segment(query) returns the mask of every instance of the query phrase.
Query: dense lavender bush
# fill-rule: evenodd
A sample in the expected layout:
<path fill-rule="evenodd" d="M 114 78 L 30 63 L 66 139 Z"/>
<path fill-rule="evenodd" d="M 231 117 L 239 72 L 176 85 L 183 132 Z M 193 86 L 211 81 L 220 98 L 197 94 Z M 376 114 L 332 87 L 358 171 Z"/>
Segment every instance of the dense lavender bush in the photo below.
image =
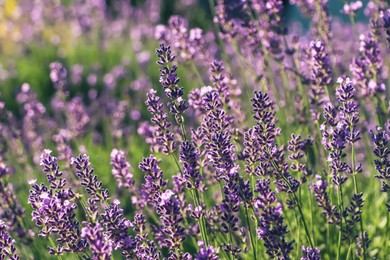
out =
<path fill-rule="evenodd" d="M 94 0 L 52 1 L 46 0 L 32 1 L 5 1 L 0 16 L 0 38 L 4 44 L 0 51 L 0 80 L 5 86 L 0 92 L 0 259 L 188 259 L 205 260 L 228 259 L 387 259 L 389 254 L 390 216 L 390 98 L 389 85 L 390 11 L 388 1 L 345 1 L 340 13 L 350 22 L 342 22 L 330 12 L 331 1 L 277 0 L 209 0 L 206 12 L 196 0 L 179 0 L 174 6 L 166 1 L 112 1 Z M 293 5 L 311 22 L 308 31 L 286 21 L 288 9 Z M 161 17 L 167 8 L 175 14 L 169 17 Z M 355 18 L 364 13 L 365 19 L 360 22 Z M 212 18 L 202 21 L 210 11 Z M 4 38 L 3 30 L 11 36 Z M 135 7 L 128 2 L 139 2 Z"/>

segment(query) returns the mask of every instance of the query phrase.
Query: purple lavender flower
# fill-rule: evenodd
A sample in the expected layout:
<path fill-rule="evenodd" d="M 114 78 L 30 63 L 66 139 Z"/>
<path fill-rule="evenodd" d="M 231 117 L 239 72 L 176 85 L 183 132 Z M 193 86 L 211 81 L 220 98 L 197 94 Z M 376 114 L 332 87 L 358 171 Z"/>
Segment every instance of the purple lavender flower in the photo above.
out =
<path fill-rule="evenodd" d="M 203 178 L 199 170 L 199 153 L 192 143 L 190 141 L 186 141 L 181 144 L 180 149 L 180 160 L 183 164 L 183 177 L 186 183 L 187 188 L 192 189 L 194 188 L 201 192 L 204 190 L 201 183 Z"/>
<path fill-rule="evenodd" d="M 380 179 L 382 184 L 381 191 L 388 193 L 390 190 L 390 165 L 389 154 L 390 156 L 389 142 L 390 138 L 386 131 L 379 127 L 377 127 L 375 133 L 374 131 L 370 131 L 372 141 L 374 144 L 374 153 L 377 158 L 375 160 L 375 167 L 379 174 L 374 176 L 379 179 Z M 390 212 L 390 202 L 387 202 L 387 208 Z"/>
<path fill-rule="evenodd" d="M 205 247 L 207 246 L 203 243 L 205 242 L 198 242 L 198 246 L 200 247 L 199 251 L 195 254 L 195 260 L 216 260 L 218 259 L 218 255 L 216 253 L 216 249 L 212 246 Z"/>
<path fill-rule="evenodd" d="M 344 151 L 347 141 L 347 136 L 351 135 L 344 127 L 343 123 L 340 123 L 337 118 L 337 111 L 334 107 L 330 107 L 325 108 L 324 117 L 326 121 L 322 124 L 320 129 L 322 133 L 322 143 L 325 149 L 330 152 L 329 156 L 328 161 L 330 161 L 330 165 L 332 181 L 337 186 L 344 184 L 347 179 L 347 177 L 343 174 L 352 172 L 351 168 L 347 163 L 342 160 L 346 155 Z M 330 125 L 327 129 L 326 124 Z"/>
<path fill-rule="evenodd" d="M 383 62 L 380 53 L 379 47 L 376 39 L 370 34 L 366 37 L 363 35 L 360 36 L 360 56 L 354 59 L 350 67 L 353 74 L 353 83 L 357 86 L 360 91 L 360 96 L 367 96 L 374 95 L 381 92 L 384 92 L 385 88 L 385 84 L 381 81 L 382 64 Z"/>
<path fill-rule="evenodd" d="M 148 98 L 146 102 L 147 106 L 148 106 L 148 110 L 153 116 L 151 120 L 155 125 L 156 127 L 154 134 L 156 140 L 156 144 L 158 144 L 157 148 L 166 154 L 170 154 L 175 150 L 174 135 L 170 132 L 169 128 L 171 124 L 168 120 L 168 115 L 163 112 L 163 105 L 160 101 L 160 98 L 156 94 L 156 90 L 150 90 L 147 94 Z"/>
<path fill-rule="evenodd" d="M 293 249 L 292 245 L 294 241 L 287 242 L 285 237 L 288 232 L 287 227 L 284 223 L 282 213 L 282 205 L 278 201 L 274 192 L 271 191 L 270 186 L 270 179 L 262 180 L 257 182 L 255 191 L 259 193 L 259 197 L 255 199 L 255 206 L 260 212 L 260 217 L 257 232 L 258 238 L 263 240 L 266 248 L 266 253 L 272 258 L 277 258 L 290 259 L 289 254 Z"/>
<path fill-rule="evenodd" d="M 358 105 L 355 99 L 355 89 L 352 84 L 349 78 L 343 79 L 339 77 L 338 83 L 339 81 L 340 87 L 336 89 L 336 96 L 340 103 L 340 108 L 339 106 L 340 114 L 340 119 L 344 125 L 344 126 L 348 131 L 346 138 L 347 141 L 353 144 L 360 139 L 360 133 L 357 129 L 357 124 L 359 120 L 358 113 Z"/>
<path fill-rule="evenodd" d="M 156 235 L 160 245 L 168 248 L 173 252 L 180 247 L 185 238 L 184 235 L 184 229 L 181 224 L 183 221 L 183 217 L 180 210 L 181 206 L 181 202 L 175 194 L 171 190 L 167 190 L 161 194 L 159 200 L 159 204 L 154 206 L 156 206 L 156 212 L 160 215 L 160 219 L 162 223 L 162 227 L 161 227 Z"/>
<path fill-rule="evenodd" d="M 285 191 L 291 193 L 297 191 L 299 184 L 298 180 L 291 176 L 288 171 L 288 164 L 285 162 L 283 150 L 277 147 L 275 138 L 281 132 L 276 126 L 275 112 L 273 108 L 273 104 L 270 100 L 268 94 L 255 91 L 255 97 L 251 99 L 254 114 L 253 118 L 257 121 L 256 125 L 245 133 L 244 150 L 245 156 L 247 156 L 246 160 L 250 167 L 247 167 L 246 172 L 257 175 L 272 175 L 276 177 L 276 183 L 279 191 Z"/>
<path fill-rule="evenodd" d="M 104 233 L 104 237 L 110 241 L 111 241 L 111 246 L 115 249 L 122 249 L 122 255 L 130 257 L 133 253 L 132 251 L 135 245 L 134 238 L 128 235 L 128 230 L 131 226 L 131 222 L 127 220 L 127 219 L 123 217 L 123 210 L 118 204 L 120 203 L 116 202 L 110 205 L 105 211 L 101 216 L 103 221 L 101 222 L 105 229 Z"/>
<path fill-rule="evenodd" d="M 50 64 L 50 78 L 56 89 L 62 90 L 66 90 L 65 89 L 67 82 L 67 71 L 63 65 L 59 62 L 54 62 Z"/>
<path fill-rule="evenodd" d="M 301 260 L 320 260 L 321 258 L 320 254 L 320 250 L 316 248 L 312 249 L 312 248 L 304 246 L 302 246 L 301 249 L 303 253 Z"/>
<path fill-rule="evenodd" d="M 28 202 L 33 207 L 32 220 L 35 221 L 36 225 L 42 227 L 39 234 L 40 237 L 47 237 L 57 233 L 60 236 L 55 240 L 59 243 L 56 248 L 50 248 L 48 253 L 59 255 L 64 251 L 69 252 L 79 252 L 83 251 L 86 245 L 85 241 L 80 238 L 80 233 L 79 224 L 75 217 L 75 212 L 77 207 L 76 203 L 71 202 L 77 197 L 71 188 L 65 188 L 66 182 L 62 177 L 62 173 L 59 169 L 57 162 L 57 158 L 52 156 L 50 150 L 45 150 L 41 157 L 41 164 L 47 175 L 47 179 L 50 184 L 49 188 L 43 184 L 39 185 L 32 181 L 32 188 L 30 191 Z"/>
<path fill-rule="evenodd" d="M 288 143 L 288 147 L 287 148 L 291 153 L 288 158 L 293 162 L 290 165 L 290 169 L 293 171 L 300 172 L 302 175 L 300 179 L 301 184 L 302 183 L 306 182 L 307 178 L 307 176 L 309 176 L 313 173 L 307 167 L 307 165 L 299 162 L 304 156 L 305 152 L 305 148 L 313 144 L 313 141 L 310 139 L 302 140 L 301 136 L 300 135 L 296 136 L 297 135 L 292 134 L 291 139 Z"/>
<path fill-rule="evenodd" d="M 314 195 L 319 207 L 323 209 L 322 214 L 328 219 L 328 223 L 333 224 L 340 224 L 341 220 L 341 216 L 336 206 L 332 206 L 330 202 L 327 190 L 328 185 L 327 181 L 322 179 L 321 175 L 316 175 L 316 181 L 310 185 L 310 189 L 313 191 Z"/>
<path fill-rule="evenodd" d="M 21 92 L 17 95 L 17 99 L 19 103 L 23 104 L 24 114 L 22 125 L 22 135 L 23 141 L 26 145 L 26 147 L 33 156 L 33 160 L 37 165 L 39 162 L 39 154 L 43 148 L 43 141 L 45 136 L 41 133 L 41 129 L 50 130 L 49 126 L 45 117 L 46 109 L 43 104 L 38 101 L 36 95 L 31 89 L 30 85 L 26 83 L 21 86 Z"/>
<path fill-rule="evenodd" d="M 359 193 L 357 194 L 353 194 L 351 201 L 350 206 L 345 209 L 347 213 L 345 217 L 345 226 L 342 227 L 343 233 L 343 239 L 350 242 L 359 237 L 359 233 L 356 229 L 355 226 L 357 223 L 361 221 L 362 208 L 364 204 L 364 203 L 363 197 L 362 199 L 363 193 Z M 368 245 L 367 243 L 366 245 L 364 245 L 365 249 L 367 249 Z"/>
<path fill-rule="evenodd" d="M 0 156 L 0 212 L 0 218 L 4 223 L 7 227 L 7 231 L 13 232 L 17 234 L 20 240 L 29 241 L 32 231 L 26 230 L 22 221 L 24 216 L 25 210 L 21 205 L 17 197 L 12 183 L 5 181 L 4 177 L 11 173 L 11 169 L 5 164 Z"/>
<path fill-rule="evenodd" d="M 10 236 L 6 230 L 6 225 L 0 219 L 0 258 L 1 260 L 6 259 L 5 256 L 8 259 L 13 260 L 17 260 L 20 258 L 19 257 L 16 252 L 15 244 L 15 240 Z"/>
<path fill-rule="evenodd" d="M 159 204 L 160 197 L 163 189 L 167 186 L 167 182 L 163 178 L 163 173 L 160 169 L 157 162 L 156 158 L 152 155 L 147 158 L 143 158 L 142 162 L 139 164 L 139 168 L 145 173 L 145 184 L 142 185 L 141 194 L 142 197 L 146 202 L 155 207 Z"/>
<path fill-rule="evenodd" d="M 87 126 L 90 121 L 90 117 L 85 106 L 82 101 L 83 100 L 79 97 L 75 97 L 66 104 L 66 110 L 67 126 L 69 130 L 72 134 L 74 136 L 78 136 L 82 135 L 85 131 Z"/>
<path fill-rule="evenodd" d="M 76 169 L 76 175 L 81 181 L 81 185 L 84 186 L 86 191 L 89 196 L 87 203 L 88 207 L 87 209 L 90 216 L 94 221 L 98 215 L 98 208 L 97 204 L 99 203 L 105 207 L 105 205 L 109 199 L 109 195 L 108 190 L 102 187 L 102 182 L 98 180 L 97 176 L 93 174 L 95 169 L 89 167 L 90 165 L 89 157 L 85 154 L 84 154 L 77 157 L 73 157 L 71 163 Z"/>
<path fill-rule="evenodd" d="M 383 21 L 383 26 L 385 30 L 386 36 L 388 47 L 389 49 L 390 47 L 390 9 L 386 9 L 388 10 L 381 11 L 380 15 Z"/>
<path fill-rule="evenodd" d="M 170 101 L 168 104 L 169 110 L 170 108 L 170 113 L 174 115 L 177 123 L 180 124 L 183 122 L 183 118 L 182 114 L 188 107 L 184 99 L 183 98 L 184 92 L 183 88 L 178 85 L 181 78 L 178 78 L 176 73 L 177 67 L 176 65 L 171 65 L 175 58 L 171 53 L 170 46 L 165 47 L 163 44 L 160 44 L 160 48 L 155 50 L 159 58 L 157 64 L 161 65 L 160 74 L 160 82 L 164 88 L 166 94 Z"/>
<path fill-rule="evenodd" d="M 111 153 L 111 159 L 112 173 L 113 175 L 116 179 L 118 183 L 118 187 L 127 189 L 132 187 L 134 186 L 134 182 L 132 173 L 130 171 L 130 165 L 126 160 L 124 151 L 120 150 L 114 148 Z"/>
<path fill-rule="evenodd" d="M 331 65 L 327 54 L 325 50 L 325 44 L 321 41 L 311 42 L 310 43 L 310 50 L 309 50 L 311 61 L 311 67 L 312 65 L 311 74 L 311 78 L 310 76 L 312 82 L 310 100 L 311 100 L 311 104 L 312 120 L 319 120 L 319 115 L 318 111 L 319 107 L 323 107 L 329 104 L 329 97 L 327 97 L 325 93 L 325 89 L 331 84 L 332 80 L 332 76 Z"/>
<path fill-rule="evenodd" d="M 147 239 L 148 235 L 145 231 L 145 225 L 146 221 L 145 217 L 141 212 L 137 212 L 135 216 L 134 215 L 134 220 L 131 224 L 133 229 L 136 234 L 134 238 L 135 243 L 134 254 L 139 257 L 143 259 L 160 259 L 162 256 L 161 252 L 157 249 L 153 241 L 151 241 Z"/>
<path fill-rule="evenodd" d="M 99 222 L 92 224 L 86 222 L 86 223 L 83 224 L 86 226 L 82 228 L 81 233 L 81 237 L 85 238 L 93 255 L 92 254 L 92 259 L 95 260 L 107 260 L 111 259 L 111 256 L 112 248 L 109 241 L 105 241 L 105 239 L 103 236 L 102 228 Z"/>

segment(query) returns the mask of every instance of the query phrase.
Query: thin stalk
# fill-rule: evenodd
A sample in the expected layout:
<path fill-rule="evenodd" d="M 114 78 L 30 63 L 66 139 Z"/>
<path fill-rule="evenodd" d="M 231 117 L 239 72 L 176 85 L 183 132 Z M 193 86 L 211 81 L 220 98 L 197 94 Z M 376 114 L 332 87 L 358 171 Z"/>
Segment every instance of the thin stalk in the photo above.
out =
<path fill-rule="evenodd" d="M 352 160 L 352 171 L 354 186 L 354 190 L 355 194 L 357 194 L 359 193 L 357 181 L 355 169 L 355 151 L 354 144 L 352 141 L 352 156 L 351 154 Z M 365 240 L 363 237 L 364 228 L 363 227 L 363 217 L 361 213 L 360 220 L 360 226 L 362 239 L 363 251 L 363 259 L 366 259 L 366 249 Z M 352 126 L 351 125 L 351 135 L 353 130 Z"/>
<path fill-rule="evenodd" d="M 204 217 L 201 217 L 199 220 L 199 225 L 202 238 L 206 244 L 207 247 L 209 245 L 209 241 L 207 233 L 207 225 L 205 220 Z M 197 206 L 201 206 L 198 190 L 194 189 L 191 193 L 192 193 L 193 199 L 196 205 Z"/>
<path fill-rule="evenodd" d="M 197 79 L 202 86 L 204 85 L 204 83 L 200 73 L 193 60 L 191 63 L 191 68 L 195 74 Z"/>
<path fill-rule="evenodd" d="M 49 242 L 53 248 L 54 250 L 56 247 L 56 246 L 53 240 L 49 235 L 48 238 Z M 58 260 L 62 260 L 62 257 L 59 255 L 57 255 L 57 258 Z"/>
<path fill-rule="evenodd" d="M 385 239 L 384 244 L 385 242 L 384 255 L 384 259 L 387 255 L 388 257 L 388 242 L 389 230 L 390 222 L 389 224 L 390 220 L 390 213 L 388 210 L 387 213 L 387 219 L 386 226 Z"/>
<path fill-rule="evenodd" d="M 339 260 L 340 259 L 341 245 L 341 239 L 342 237 L 341 228 L 338 235 L 338 244 L 337 249 L 338 247 L 336 260 Z"/>
<path fill-rule="evenodd" d="M 350 243 L 349 246 L 347 255 L 346 260 L 348 260 L 350 256 L 352 249 L 352 243 Z"/>
<path fill-rule="evenodd" d="M 245 202 L 244 201 L 245 206 L 245 210 L 246 220 L 248 224 L 248 227 L 250 235 L 250 239 L 253 251 L 254 251 L 254 259 L 257 260 L 257 256 L 256 247 L 254 243 L 253 238 L 252 230 L 249 217 L 247 206 Z"/>
<path fill-rule="evenodd" d="M 301 203 L 298 199 L 295 193 L 294 191 L 292 194 L 298 209 L 301 219 L 302 223 L 304 227 L 307 239 L 312 249 L 313 247 L 314 249 L 314 245 L 311 238 L 309 230 L 307 226 L 305 218 L 302 210 Z M 281 173 L 279 168 L 274 161 L 275 160 L 271 160 L 272 164 L 274 168 L 278 173 L 280 177 L 284 180 L 290 190 L 292 190 L 291 184 L 287 178 Z M 268 150 L 267 152 L 270 158 L 270 156 Z"/>

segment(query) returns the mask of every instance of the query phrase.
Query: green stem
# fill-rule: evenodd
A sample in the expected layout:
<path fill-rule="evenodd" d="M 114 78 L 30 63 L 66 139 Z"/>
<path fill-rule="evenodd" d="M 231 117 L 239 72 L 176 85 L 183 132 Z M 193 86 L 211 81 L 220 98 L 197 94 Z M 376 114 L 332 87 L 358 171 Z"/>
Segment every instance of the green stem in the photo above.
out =
<path fill-rule="evenodd" d="M 252 230 L 249 217 L 247 206 L 245 201 L 244 203 L 245 205 L 245 210 L 246 220 L 248 224 L 249 233 L 250 235 L 250 239 L 253 251 L 254 251 L 254 259 L 257 260 L 257 256 L 256 247 L 254 243 Z"/>
<path fill-rule="evenodd" d="M 311 238 L 309 230 L 307 226 L 306 222 L 302 209 L 301 204 L 296 195 L 294 191 L 292 194 L 292 195 L 297 206 L 300 216 L 302 223 L 304 227 L 307 239 L 312 249 L 313 247 L 314 249 L 314 245 Z M 292 187 L 290 182 L 289 181 L 283 174 L 280 170 L 279 168 L 274 161 L 275 160 L 271 160 L 273 166 L 276 171 L 277 171 L 279 175 L 284 181 L 287 185 L 290 190 L 292 190 Z M 269 151 L 267 151 L 269 157 L 271 157 L 269 153 Z"/>
<path fill-rule="evenodd" d="M 390 222 L 389 224 L 390 218 L 390 213 L 388 210 L 387 212 L 387 219 L 386 226 L 385 239 L 384 246 L 385 244 L 384 253 L 384 257 L 385 259 L 387 255 L 388 257 L 388 242 L 389 230 Z"/>
<path fill-rule="evenodd" d="M 49 235 L 48 238 L 50 244 L 53 248 L 55 251 L 56 247 L 56 246 L 53 240 Z M 62 257 L 59 255 L 57 255 L 57 259 L 60 260 L 62 260 Z"/>
<path fill-rule="evenodd" d="M 354 186 L 354 190 L 355 194 L 357 194 L 359 193 L 357 181 L 355 169 L 355 151 L 354 144 L 352 141 L 352 156 L 351 154 L 352 160 L 352 170 Z M 366 249 L 365 240 L 363 236 L 364 231 L 363 224 L 363 216 L 361 216 L 360 219 L 360 226 L 362 239 L 363 251 L 363 259 L 365 260 L 366 258 Z M 351 136 L 352 134 L 353 128 L 351 125 Z"/>

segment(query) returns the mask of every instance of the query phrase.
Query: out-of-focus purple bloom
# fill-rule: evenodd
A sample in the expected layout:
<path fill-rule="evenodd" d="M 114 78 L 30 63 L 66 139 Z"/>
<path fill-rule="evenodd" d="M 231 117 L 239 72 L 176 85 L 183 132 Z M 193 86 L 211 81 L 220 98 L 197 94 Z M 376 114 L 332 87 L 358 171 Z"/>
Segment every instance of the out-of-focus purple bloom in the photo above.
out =
<path fill-rule="evenodd" d="M 74 137 L 75 136 L 79 136 L 83 134 L 86 129 L 86 127 L 90 121 L 90 117 L 87 112 L 87 110 L 81 98 L 79 97 L 75 97 L 66 104 L 66 109 L 67 127 Z"/>
<path fill-rule="evenodd" d="M 385 10 L 381 11 L 380 16 L 382 18 L 383 22 L 383 26 L 385 30 L 386 36 L 388 47 L 389 49 L 390 47 L 390 9 Z"/>
<path fill-rule="evenodd" d="M 65 90 L 67 82 L 67 71 L 63 65 L 59 62 L 54 62 L 50 64 L 50 78 L 55 87 L 56 88 L 60 90 Z"/>
<path fill-rule="evenodd" d="M 58 155 L 58 159 L 61 160 L 66 161 L 68 165 L 73 155 L 73 153 L 71 146 L 70 148 L 69 142 L 72 136 L 72 134 L 69 130 L 65 129 L 59 129 L 58 133 L 57 134 L 53 136 L 53 140 L 56 144 L 56 148 Z"/>
<path fill-rule="evenodd" d="M 113 175 L 116 179 L 118 183 L 118 187 L 127 189 L 132 187 L 133 185 L 134 187 L 134 182 L 132 173 L 130 172 L 131 168 L 130 164 L 126 160 L 124 151 L 116 149 L 113 149 L 111 153 L 111 159 L 112 173 Z"/>
<path fill-rule="evenodd" d="M 51 128 L 50 128 L 48 123 L 49 121 L 45 116 L 46 112 L 46 108 L 37 99 L 35 93 L 31 89 L 29 84 L 26 83 L 22 85 L 20 93 L 18 93 L 17 97 L 17 101 L 22 104 L 24 109 L 24 113 L 22 125 L 22 137 L 27 149 L 33 154 L 33 159 L 36 164 L 40 163 L 39 162 L 39 154 L 43 148 L 43 141 L 46 133 L 50 133 Z"/>
<path fill-rule="evenodd" d="M 382 81 L 381 77 L 382 69 L 383 62 L 381 57 L 379 47 L 376 39 L 370 34 L 367 37 L 363 35 L 360 36 L 360 56 L 356 57 L 351 64 L 350 69 L 353 74 L 353 84 L 357 86 L 360 92 L 360 96 L 365 96 L 374 95 L 381 92 L 385 92 L 385 85 Z"/>
<path fill-rule="evenodd" d="M 320 260 L 321 258 L 320 254 L 320 250 L 317 248 L 312 249 L 312 248 L 304 246 L 302 246 L 301 249 L 303 253 L 301 260 Z"/>
<path fill-rule="evenodd" d="M 343 7 L 343 13 L 347 15 L 355 15 L 358 10 L 363 7 L 363 3 L 360 1 L 354 1 L 356 2 L 345 3 Z"/>
<path fill-rule="evenodd" d="M 0 219 L 0 259 L 6 259 L 5 257 L 7 257 L 7 259 L 14 260 L 18 260 L 20 258 L 19 257 L 16 252 L 15 244 L 15 240 L 10 236 L 6 230 L 6 225 Z"/>

